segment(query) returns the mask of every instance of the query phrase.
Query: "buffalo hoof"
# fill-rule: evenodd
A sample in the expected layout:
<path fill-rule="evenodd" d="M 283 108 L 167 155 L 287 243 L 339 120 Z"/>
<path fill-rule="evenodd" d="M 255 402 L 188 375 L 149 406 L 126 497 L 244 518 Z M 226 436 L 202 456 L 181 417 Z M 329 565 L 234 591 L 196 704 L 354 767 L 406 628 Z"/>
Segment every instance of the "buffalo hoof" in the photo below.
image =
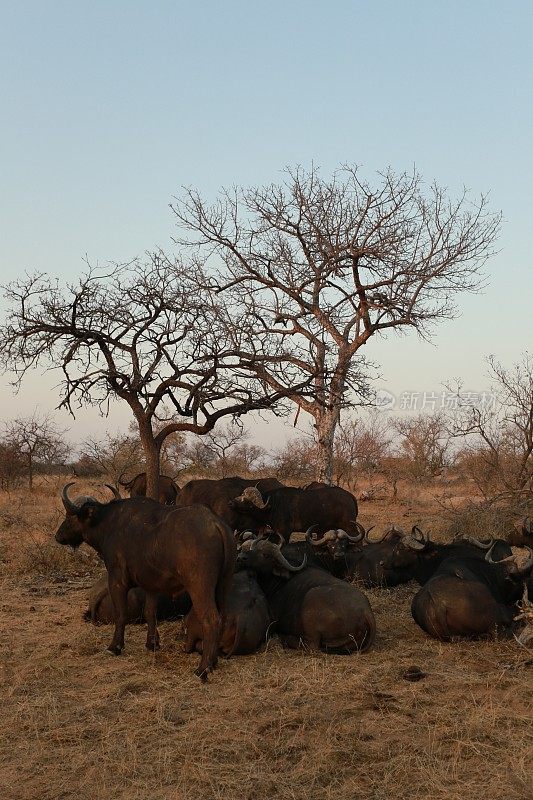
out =
<path fill-rule="evenodd" d="M 200 679 L 203 683 L 207 682 L 209 669 L 208 668 L 204 669 L 200 669 L 200 667 L 198 667 L 195 671 L 195 673 Z"/>
<path fill-rule="evenodd" d="M 106 650 L 107 653 L 117 656 L 120 655 L 123 649 L 124 648 L 119 645 L 110 645 Z"/>
<path fill-rule="evenodd" d="M 160 650 L 160 644 L 158 643 L 147 643 L 145 646 L 148 651 L 151 652 L 156 652 Z"/>

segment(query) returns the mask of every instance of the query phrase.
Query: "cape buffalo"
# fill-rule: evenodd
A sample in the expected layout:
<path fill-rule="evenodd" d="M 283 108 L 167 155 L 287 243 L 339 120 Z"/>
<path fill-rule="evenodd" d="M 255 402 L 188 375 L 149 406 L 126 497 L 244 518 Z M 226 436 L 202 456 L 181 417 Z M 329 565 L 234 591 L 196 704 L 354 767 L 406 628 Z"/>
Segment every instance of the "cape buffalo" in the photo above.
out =
<path fill-rule="evenodd" d="M 432 637 L 443 640 L 449 640 L 455 637 L 475 638 L 480 636 L 509 631 L 517 611 L 516 603 L 522 595 L 524 579 L 533 567 L 533 551 L 527 547 L 528 555 L 525 563 L 519 566 L 514 555 L 509 556 L 498 561 L 493 561 L 492 554 L 495 544 L 487 552 L 484 561 L 474 557 L 448 558 L 442 561 L 432 576 L 417 593 L 413 599 L 411 608 L 413 617 L 419 626 Z"/>
<path fill-rule="evenodd" d="M 305 541 L 291 542 L 286 544 L 283 551 L 286 557 L 292 560 L 301 561 L 306 556 L 308 565 L 323 569 L 335 576 L 342 579 L 351 579 L 355 568 L 360 551 L 358 548 L 366 533 L 360 524 L 356 522 L 357 535 L 353 536 L 341 529 L 332 529 L 319 536 L 313 535 L 314 525 L 307 530 Z M 280 536 L 280 544 L 284 543 L 284 539 Z"/>
<path fill-rule="evenodd" d="M 205 506 L 193 506 L 178 509 L 164 506 L 149 498 L 117 499 L 107 504 L 91 501 L 78 506 L 68 498 L 68 483 L 62 494 L 66 515 L 55 536 L 57 542 L 75 547 L 85 541 L 99 553 L 105 564 L 109 577 L 109 589 L 115 611 L 115 632 L 107 651 L 118 656 L 124 648 L 124 631 L 127 615 L 127 595 L 130 588 L 138 586 L 146 591 L 145 615 L 148 625 L 146 647 L 153 650 L 159 649 L 159 636 L 156 624 L 157 594 L 173 597 L 187 591 L 202 625 L 204 647 L 197 674 L 205 680 L 208 670 L 216 665 L 222 613 L 236 558 L 236 546 L 231 530 Z"/>
<path fill-rule="evenodd" d="M 256 487 L 261 491 L 269 491 L 283 486 L 276 478 L 265 478 L 257 480 L 246 479 L 236 476 L 217 480 L 205 479 L 190 480 L 181 491 L 176 505 L 181 507 L 193 504 L 201 504 L 206 506 L 225 521 L 233 529 L 243 530 L 253 525 L 253 519 L 237 513 L 232 507 L 231 502 L 248 487 Z"/>
<path fill-rule="evenodd" d="M 238 556 L 238 566 L 256 570 L 260 586 L 266 594 L 276 631 L 285 645 L 294 648 L 304 645 L 312 649 L 344 654 L 367 650 L 375 639 L 375 620 L 368 599 L 355 587 L 331 575 L 325 570 L 307 566 L 306 556 L 299 565 L 295 565 L 285 556 L 286 548 L 265 539 L 254 539 L 244 544 Z"/>
<path fill-rule="evenodd" d="M 175 505 L 178 496 L 180 492 L 180 488 L 170 476 L 161 475 L 159 479 L 159 502 L 164 505 Z M 136 497 L 146 496 L 146 488 L 147 484 L 145 471 L 137 475 L 128 482 L 119 481 L 121 486 L 125 488 L 131 498 Z"/>
<path fill-rule="evenodd" d="M 88 601 L 88 608 L 84 614 L 85 620 L 97 625 L 114 623 L 115 615 L 108 584 L 108 576 L 106 572 L 94 585 L 90 591 Z M 157 620 L 177 619 L 184 616 L 191 608 L 190 597 L 185 593 L 174 599 L 158 594 L 156 613 Z M 127 601 L 126 624 L 142 623 L 146 621 L 144 613 L 146 601 L 146 592 L 138 586 L 128 590 Z"/>
<path fill-rule="evenodd" d="M 248 487 L 230 503 L 236 512 L 254 520 L 254 524 L 245 526 L 235 526 L 240 528 L 247 527 L 259 531 L 268 526 L 281 535 L 288 542 L 292 532 L 303 531 L 314 525 L 318 534 L 323 534 L 332 529 L 342 529 L 350 535 L 356 535 L 356 520 L 358 509 L 356 500 L 350 493 L 339 487 L 330 486 L 309 490 L 290 487 L 285 487 L 262 493 L 253 487 Z"/>
<path fill-rule="evenodd" d="M 382 543 L 386 546 L 381 549 L 380 561 L 377 566 L 373 558 L 367 565 L 371 570 L 369 574 L 370 579 L 379 578 L 384 585 L 392 585 L 414 579 L 422 585 L 431 577 L 439 565 L 446 559 L 452 557 L 469 557 L 483 559 L 488 548 L 494 543 L 494 554 L 497 559 L 511 554 L 511 550 L 507 542 L 500 540 L 491 540 L 484 543 L 472 537 L 459 538 L 448 544 L 434 542 L 424 535 L 418 527 L 414 526 L 409 534 L 395 527 L 387 534 L 388 538 Z M 364 563 L 355 571 L 365 580 Z M 376 553 L 376 548 L 368 552 L 370 556 Z M 367 547 L 362 550 L 363 556 Z"/>
<path fill-rule="evenodd" d="M 266 598 L 259 586 L 253 572 L 244 570 L 234 574 L 226 602 L 226 613 L 220 643 L 220 651 L 226 656 L 250 654 L 256 651 L 266 641 L 267 633 L 270 623 L 270 615 Z M 188 615 L 186 621 L 187 634 L 186 645 L 186 652 L 202 651 L 202 628 L 196 614 L 193 609 Z"/>

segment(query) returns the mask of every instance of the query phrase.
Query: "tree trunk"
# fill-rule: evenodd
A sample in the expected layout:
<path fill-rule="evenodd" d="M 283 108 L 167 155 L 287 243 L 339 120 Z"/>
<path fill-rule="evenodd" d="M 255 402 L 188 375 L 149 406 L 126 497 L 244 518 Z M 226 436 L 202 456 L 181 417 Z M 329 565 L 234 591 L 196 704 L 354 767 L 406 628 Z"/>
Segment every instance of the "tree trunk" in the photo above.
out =
<path fill-rule="evenodd" d="M 315 427 L 317 431 L 317 480 L 322 481 L 330 486 L 333 480 L 334 456 L 334 443 L 336 427 L 339 421 L 340 413 L 339 408 L 332 411 L 325 411 L 315 420 Z"/>
<path fill-rule="evenodd" d="M 139 423 L 139 431 L 145 459 L 146 477 L 146 496 L 159 501 L 160 454 L 160 446 L 155 440 L 150 423 Z"/>
<path fill-rule="evenodd" d="M 30 493 L 33 489 L 33 460 L 32 455 L 30 452 L 28 455 L 28 469 L 29 487 Z"/>

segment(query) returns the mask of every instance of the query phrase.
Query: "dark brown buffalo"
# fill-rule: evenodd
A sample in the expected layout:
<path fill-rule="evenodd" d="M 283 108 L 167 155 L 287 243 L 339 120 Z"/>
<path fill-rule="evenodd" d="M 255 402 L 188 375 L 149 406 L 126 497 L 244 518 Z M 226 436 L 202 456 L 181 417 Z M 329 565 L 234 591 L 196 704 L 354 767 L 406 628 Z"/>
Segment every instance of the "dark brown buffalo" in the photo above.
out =
<path fill-rule="evenodd" d="M 252 519 L 252 524 L 246 524 L 247 528 L 258 531 L 270 528 L 281 535 L 287 543 L 292 532 L 304 531 L 313 526 L 318 534 L 324 534 L 330 530 L 340 529 L 352 536 L 357 535 L 356 519 L 358 512 L 357 502 L 353 495 L 340 487 L 329 486 L 315 489 L 311 491 L 293 487 L 285 487 L 263 492 L 249 486 L 230 503 L 233 509 L 244 517 L 247 523 Z M 242 523 L 236 528 L 243 530 Z"/>
<path fill-rule="evenodd" d="M 390 586 L 405 582 L 410 579 L 414 579 L 422 585 L 431 577 L 443 561 L 449 558 L 476 558 L 482 560 L 488 548 L 494 543 L 494 556 L 499 559 L 512 554 L 508 543 L 502 540 L 480 541 L 471 537 L 459 538 L 450 543 L 436 543 L 424 535 L 415 525 L 409 533 L 395 527 L 388 532 L 383 543 L 379 542 L 377 547 L 368 544 L 361 552 L 363 557 L 368 549 L 366 560 L 357 565 L 355 575 L 361 577 L 369 585 L 385 585 Z"/>
<path fill-rule="evenodd" d="M 227 657 L 234 655 L 243 655 L 255 652 L 265 643 L 270 622 L 270 615 L 266 598 L 259 586 L 255 577 L 254 573 L 245 570 L 234 574 L 226 602 L 226 613 L 220 643 L 220 652 Z M 196 613 L 193 609 L 188 615 L 186 621 L 187 634 L 186 645 L 186 652 L 202 651 L 202 629 Z"/>
<path fill-rule="evenodd" d="M 164 506 L 149 498 L 117 499 L 107 504 L 91 501 L 78 506 L 68 499 L 68 483 L 62 492 L 66 515 L 55 536 L 57 542 L 75 547 L 85 542 L 95 549 L 103 559 L 109 576 L 109 589 L 115 611 L 115 632 L 107 651 L 118 656 L 124 648 L 124 632 L 127 615 L 127 597 L 129 589 L 138 586 L 146 591 L 145 615 L 148 625 L 146 647 L 152 650 L 159 649 L 159 636 L 156 624 L 157 595 L 162 594 L 174 598 L 184 591 L 188 592 L 203 628 L 204 649 L 197 674 L 206 679 L 208 670 L 216 666 L 222 614 L 236 559 L 236 547 L 232 532 L 224 522 L 202 505 L 178 509 Z"/>
<path fill-rule="evenodd" d="M 533 568 L 533 550 L 526 548 L 528 554 L 525 562 L 519 565 L 514 554 L 495 562 L 492 557 L 496 541 L 487 552 L 484 560 L 471 557 L 449 558 L 442 561 L 432 576 L 417 593 L 413 599 L 411 608 L 413 617 L 419 626 L 432 637 L 447 641 L 458 637 L 473 638 L 501 633 L 510 633 L 513 621 L 518 609 L 516 604 L 522 596 L 524 581 Z"/>
<path fill-rule="evenodd" d="M 97 625 L 112 624 L 115 618 L 114 609 L 109 590 L 107 572 L 96 582 L 90 591 L 88 601 L 88 608 L 84 614 L 85 620 Z M 174 599 L 158 594 L 156 612 L 157 620 L 177 619 L 187 614 L 191 607 L 190 597 L 185 593 Z M 146 621 L 144 613 L 146 601 L 146 592 L 138 586 L 128 590 L 127 600 L 126 623 L 131 624 L 142 623 Z"/>
<path fill-rule="evenodd" d="M 175 505 L 180 492 L 180 488 L 170 476 L 161 475 L 159 479 L 159 502 L 164 505 Z M 124 487 L 131 498 L 136 497 L 146 496 L 146 488 L 147 484 L 145 471 L 137 475 L 128 482 L 120 481 L 120 485 Z"/>
<path fill-rule="evenodd" d="M 177 503 L 179 507 L 187 506 L 195 503 L 205 505 L 222 519 L 234 530 L 244 530 L 253 526 L 254 520 L 243 514 L 239 514 L 231 507 L 231 502 L 248 487 L 256 487 L 261 491 L 269 491 L 283 486 L 276 478 L 265 478 L 257 480 L 246 479 L 236 476 L 217 480 L 205 479 L 190 480 L 181 491 Z"/>
<path fill-rule="evenodd" d="M 335 577 L 323 569 L 308 567 L 306 557 L 298 564 L 292 564 L 291 545 L 281 546 L 265 539 L 255 539 L 244 543 L 238 557 L 238 566 L 256 571 L 259 583 L 267 598 L 275 629 L 285 645 L 294 648 L 304 645 L 308 648 L 342 654 L 366 651 L 374 641 L 376 628 L 374 616 L 367 598 L 354 586 Z"/>
<path fill-rule="evenodd" d="M 285 545 L 283 552 L 288 559 L 301 562 L 305 555 L 307 561 L 307 565 L 323 569 L 338 578 L 351 579 L 354 568 L 353 564 L 357 559 L 360 545 L 366 533 L 360 524 L 356 522 L 357 535 L 353 536 L 341 529 L 332 529 L 317 537 L 313 532 L 314 527 L 307 530 L 305 540 L 292 542 Z M 284 539 L 279 535 L 279 544 L 284 545 Z"/>
<path fill-rule="evenodd" d="M 328 484 L 322 481 L 319 481 L 315 480 L 307 484 L 302 487 L 304 490 L 313 490 L 321 488 L 326 488 L 331 484 Z"/>
<path fill-rule="evenodd" d="M 516 523 L 512 532 L 508 535 L 507 540 L 511 546 L 526 546 L 533 547 L 533 520 L 526 517 L 522 523 Z"/>

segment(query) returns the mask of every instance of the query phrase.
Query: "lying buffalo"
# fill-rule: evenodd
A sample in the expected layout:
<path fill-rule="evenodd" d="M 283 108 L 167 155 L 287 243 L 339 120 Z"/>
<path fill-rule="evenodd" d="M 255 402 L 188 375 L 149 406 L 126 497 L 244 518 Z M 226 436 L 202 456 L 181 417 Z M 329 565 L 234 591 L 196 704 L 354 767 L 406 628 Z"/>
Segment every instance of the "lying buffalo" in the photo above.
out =
<path fill-rule="evenodd" d="M 238 567 L 256 570 L 260 586 L 266 595 L 276 631 L 285 645 L 294 648 L 303 645 L 312 649 L 344 654 L 367 650 L 374 641 L 376 628 L 374 616 L 367 598 L 355 587 L 331 575 L 325 570 L 307 566 L 307 558 L 295 566 L 285 554 L 288 550 L 269 540 L 256 538 L 244 543 L 238 557 Z"/>
<path fill-rule="evenodd" d="M 448 544 L 433 542 L 415 525 L 409 533 L 393 527 L 386 535 L 383 542 L 377 542 L 378 547 L 369 544 L 362 551 L 363 560 L 357 567 L 355 574 L 362 578 L 369 586 L 373 583 L 390 586 L 413 579 L 423 585 L 445 559 L 453 557 L 459 558 L 466 557 L 483 559 L 488 548 L 493 544 L 493 540 L 483 542 L 471 537 L 459 538 Z M 504 540 L 495 540 L 494 545 L 494 556 L 499 559 L 511 554 L 510 546 Z"/>
<path fill-rule="evenodd" d="M 159 502 L 164 505 L 175 505 L 178 496 L 180 492 L 180 488 L 170 476 L 160 475 L 159 480 Z M 137 475 L 128 482 L 119 481 L 121 486 L 125 488 L 131 498 L 136 497 L 146 496 L 147 481 L 145 472 Z"/>
<path fill-rule="evenodd" d="M 220 643 L 220 651 L 226 656 L 250 654 L 257 651 L 261 645 L 265 643 L 270 622 L 270 614 L 266 598 L 258 584 L 253 572 L 244 570 L 234 574 L 226 602 L 226 613 Z M 202 652 L 203 642 L 202 628 L 195 611 L 193 609 L 188 615 L 186 621 L 187 634 L 186 645 L 186 652 Z"/>
<path fill-rule="evenodd" d="M 358 510 L 356 499 L 350 493 L 339 487 L 328 486 L 311 490 L 289 487 L 285 487 L 263 492 L 254 487 L 248 487 L 231 502 L 231 507 L 246 519 L 247 525 L 234 526 L 241 530 L 245 527 L 258 531 L 269 527 L 281 535 L 288 542 L 292 532 L 304 531 L 313 526 L 320 535 L 331 529 L 342 529 L 352 536 L 357 534 L 356 521 Z M 250 517 L 254 522 L 249 522 Z"/>
<path fill-rule="evenodd" d="M 442 561 L 431 577 L 416 594 L 412 602 L 412 615 L 419 626 L 432 637 L 443 640 L 448 640 L 458 637 L 474 638 L 501 632 L 509 632 L 517 609 L 516 604 L 522 595 L 524 580 L 533 568 L 533 550 L 526 548 L 528 555 L 524 563 L 519 566 L 514 555 L 496 561 L 492 559 L 495 542 L 486 553 L 484 560 L 471 557 L 451 557 Z"/>
<path fill-rule="evenodd" d="M 310 527 L 306 532 L 306 537 L 304 541 L 296 541 L 285 544 L 283 551 L 285 556 L 300 563 L 305 556 L 307 565 L 325 570 L 338 578 L 351 579 L 359 552 L 359 546 L 365 535 L 364 529 L 356 522 L 357 534 L 353 536 L 341 529 L 332 529 L 321 535 L 316 535 L 314 531 L 316 526 Z M 284 538 L 277 534 L 279 545 L 284 545 Z M 274 538 L 271 534 L 270 541 Z"/>
<path fill-rule="evenodd" d="M 181 490 L 177 505 L 182 507 L 194 504 L 201 504 L 209 508 L 226 522 L 232 529 L 243 530 L 253 525 L 253 519 L 249 519 L 244 515 L 236 513 L 232 506 L 232 501 L 248 487 L 255 487 L 260 491 L 269 491 L 283 486 L 276 478 L 267 478 L 256 480 L 245 479 L 237 476 L 217 480 L 205 479 L 190 480 Z"/>
<path fill-rule="evenodd" d="M 97 625 L 113 623 L 115 618 L 113 605 L 109 591 L 107 572 L 96 583 L 90 590 L 88 608 L 84 615 L 85 620 Z M 181 618 L 190 611 L 191 603 L 188 595 L 185 593 L 173 599 L 159 594 L 157 600 L 156 616 L 158 621 Z M 146 601 L 146 592 L 139 587 L 134 587 L 128 590 L 127 601 L 126 624 L 142 623 L 146 621 L 144 612 Z"/>
<path fill-rule="evenodd" d="M 115 612 L 115 632 L 107 651 L 118 656 L 124 648 L 124 632 L 127 616 L 127 598 L 129 589 L 138 586 L 146 591 L 145 615 L 148 625 L 146 647 L 153 650 L 159 649 L 159 636 L 156 624 L 157 596 L 162 593 L 172 598 L 187 591 L 202 625 L 204 649 L 197 673 L 205 680 L 208 670 L 216 665 L 222 614 L 236 559 L 236 547 L 231 530 L 207 508 L 198 505 L 180 509 L 166 507 L 149 498 L 116 499 L 106 505 L 92 500 L 78 506 L 68 498 L 68 483 L 62 492 L 66 515 L 55 536 L 57 542 L 75 547 L 85 542 L 95 549 L 103 559 L 109 576 L 109 589 Z"/>

